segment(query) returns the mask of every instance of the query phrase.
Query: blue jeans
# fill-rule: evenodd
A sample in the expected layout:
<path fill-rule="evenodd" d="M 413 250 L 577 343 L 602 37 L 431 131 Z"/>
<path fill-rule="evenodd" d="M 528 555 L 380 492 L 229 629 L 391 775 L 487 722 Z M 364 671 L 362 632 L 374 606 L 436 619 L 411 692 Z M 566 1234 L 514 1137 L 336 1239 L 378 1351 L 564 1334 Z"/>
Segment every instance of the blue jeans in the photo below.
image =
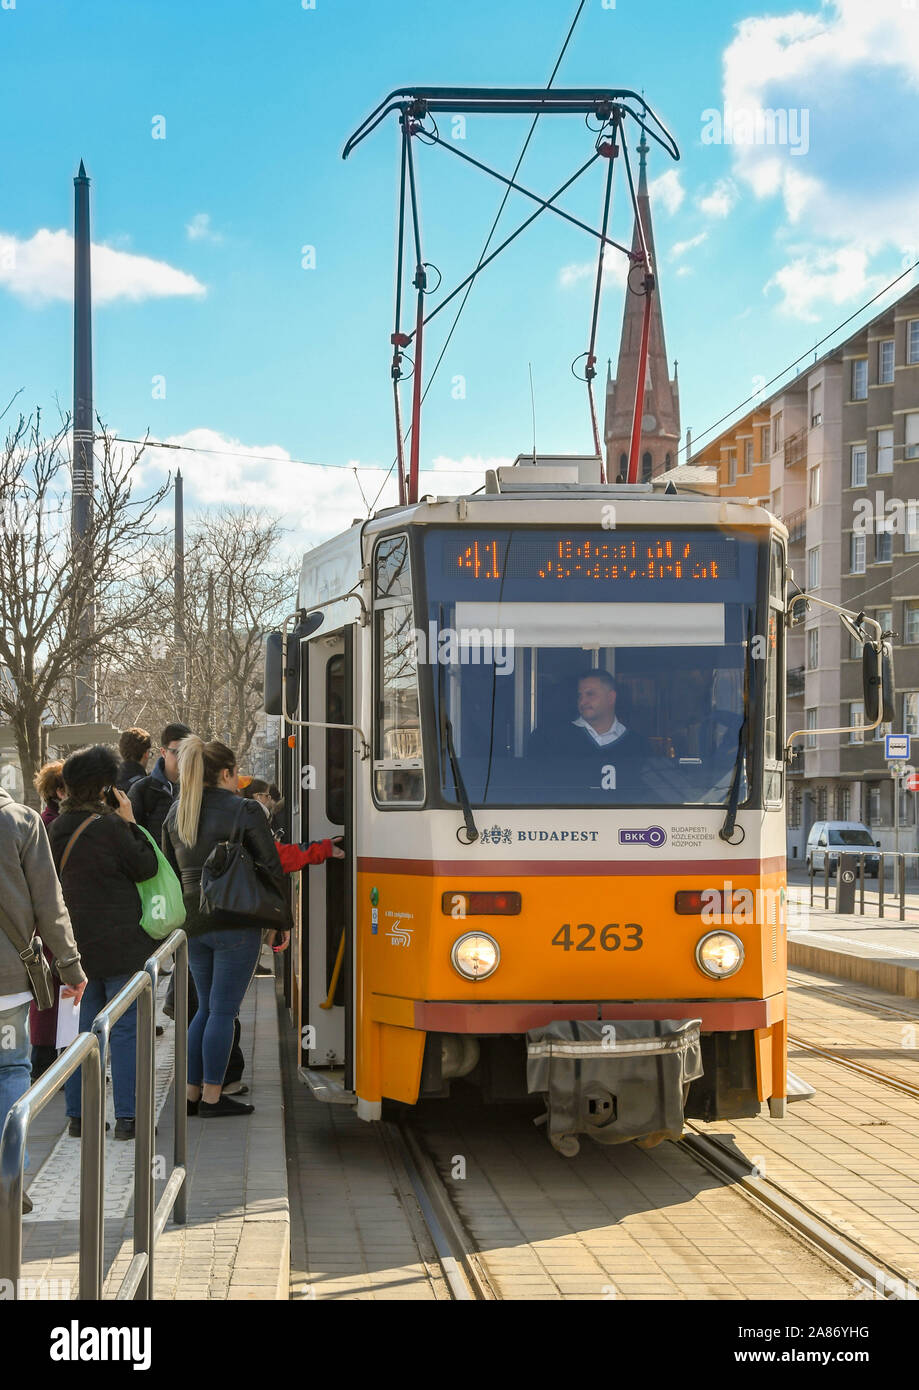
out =
<path fill-rule="evenodd" d="M 261 944 L 261 931 L 254 928 L 216 929 L 189 939 L 189 964 L 198 996 L 198 1009 L 188 1029 L 188 1084 L 222 1085 L 233 1043 L 234 1022 L 257 965 Z"/>
<path fill-rule="evenodd" d="M 31 1049 L 29 1037 L 29 1014 L 30 1006 L 27 1002 L 0 1013 L 0 1134 L 11 1107 L 26 1093 L 31 1084 Z M 26 1156 L 25 1167 L 29 1163 Z"/>
<path fill-rule="evenodd" d="M 135 1113 L 136 1045 L 137 1008 L 136 1001 L 113 1026 L 110 1035 L 110 1057 L 115 1113 L 116 1119 L 134 1119 Z M 79 1031 L 90 1031 L 94 1018 L 133 976 L 129 973 L 109 977 L 89 979 L 80 1004 Z M 66 1113 L 69 1118 L 81 1118 L 81 1071 L 77 1070 L 65 1084 Z"/>

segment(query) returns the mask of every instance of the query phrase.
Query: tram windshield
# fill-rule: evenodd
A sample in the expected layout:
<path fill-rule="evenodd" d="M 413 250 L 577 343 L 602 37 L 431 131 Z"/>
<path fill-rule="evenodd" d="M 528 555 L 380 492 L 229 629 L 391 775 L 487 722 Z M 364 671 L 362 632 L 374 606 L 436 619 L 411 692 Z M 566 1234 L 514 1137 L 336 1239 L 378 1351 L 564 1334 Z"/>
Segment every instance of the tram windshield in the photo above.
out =
<path fill-rule="evenodd" d="M 761 690 L 774 702 L 776 634 L 773 626 L 757 653 L 757 540 L 723 531 L 634 530 L 432 530 L 424 540 L 428 630 L 416 633 L 419 662 L 432 666 L 442 793 L 459 804 L 458 772 L 471 805 L 727 805 L 736 779 L 739 804 L 749 796 Z"/>

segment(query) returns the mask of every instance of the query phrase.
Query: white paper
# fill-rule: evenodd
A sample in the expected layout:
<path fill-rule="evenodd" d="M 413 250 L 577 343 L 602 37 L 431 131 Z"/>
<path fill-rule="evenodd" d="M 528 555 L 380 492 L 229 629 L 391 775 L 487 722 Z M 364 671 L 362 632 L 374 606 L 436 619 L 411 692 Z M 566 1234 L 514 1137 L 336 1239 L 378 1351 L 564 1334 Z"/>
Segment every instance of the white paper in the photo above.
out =
<path fill-rule="evenodd" d="M 56 1041 L 55 1046 L 59 1049 L 67 1047 L 77 1037 L 79 1030 L 79 1017 L 80 1007 L 79 1002 L 71 998 L 64 998 L 62 985 L 58 1009 Z"/>

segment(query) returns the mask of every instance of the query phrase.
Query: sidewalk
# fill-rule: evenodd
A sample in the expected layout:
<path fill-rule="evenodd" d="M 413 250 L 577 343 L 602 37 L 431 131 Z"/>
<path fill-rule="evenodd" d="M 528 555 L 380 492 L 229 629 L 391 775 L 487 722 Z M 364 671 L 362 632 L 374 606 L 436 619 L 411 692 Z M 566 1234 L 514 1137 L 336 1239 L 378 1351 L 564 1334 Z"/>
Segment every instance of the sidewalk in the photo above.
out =
<path fill-rule="evenodd" d="M 154 1261 L 154 1296 L 160 1300 L 288 1299 L 290 1232 L 287 1192 L 282 1085 L 274 978 L 255 977 L 240 1014 L 249 1099 L 257 1107 L 251 1117 L 206 1121 L 189 1118 L 187 1163 L 189 1192 L 187 1225 L 177 1228 L 170 1219 L 156 1246 Z M 23 1278 L 52 1296 L 77 1298 L 80 1141 L 67 1138 L 62 1095 L 51 1104 L 39 1120 L 26 1187 L 34 1203 L 34 1212 L 23 1218 Z M 106 1142 L 104 1296 L 112 1299 L 132 1257 L 133 1174 L 134 1146 L 108 1138 Z M 156 1201 L 173 1167 L 173 1024 L 158 1016 L 166 1031 L 157 1041 L 155 1101 L 158 1131 L 155 1141 Z M 166 992 L 163 980 L 159 1003 Z"/>
<path fill-rule="evenodd" d="M 815 885 L 814 906 L 808 906 L 809 892 L 807 885 L 790 883 L 788 889 L 788 963 L 790 968 L 799 967 L 872 986 L 889 993 L 919 999 L 919 911 L 912 893 L 907 900 L 906 920 L 900 923 L 898 900 L 887 897 L 883 921 L 877 914 L 876 897 L 873 902 L 866 897 L 866 914 L 838 914 L 831 910 L 836 897 L 834 881 L 830 890 L 830 910 L 824 907 L 823 885 Z"/>

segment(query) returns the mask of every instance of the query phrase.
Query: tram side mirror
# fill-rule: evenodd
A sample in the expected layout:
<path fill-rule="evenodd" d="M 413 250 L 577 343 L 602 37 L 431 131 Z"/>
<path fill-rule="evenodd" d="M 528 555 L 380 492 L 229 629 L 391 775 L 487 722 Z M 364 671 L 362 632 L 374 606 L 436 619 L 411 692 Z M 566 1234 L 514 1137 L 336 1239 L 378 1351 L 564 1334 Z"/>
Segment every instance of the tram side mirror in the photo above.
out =
<path fill-rule="evenodd" d="M 309 636 L 321 626 L 325 615 L 321 611 L 301 616 L 287 634 L 287 710 L 282 710 L 282 696 L 284 676 L 282 632 L 270 632 L 265 639 L 265 648 L 263 682 L 263 707 L 266 714 L 278 716 L 285 712 L 291 718 L 297 708 L 299 693 L 299 649 L 301 640 Z"/>
<path fill-rule="evenodd" d="M 870 643 L 865 643 L 863 650 L 863 691 L 865 715 L 865 723 L 869 725 L 876 723 L 880 712 L 881 723 L 893 723 L 895 719 L 894 680 L 893 658 L 890 643 L 883 641 L 880 652 Z"/>

